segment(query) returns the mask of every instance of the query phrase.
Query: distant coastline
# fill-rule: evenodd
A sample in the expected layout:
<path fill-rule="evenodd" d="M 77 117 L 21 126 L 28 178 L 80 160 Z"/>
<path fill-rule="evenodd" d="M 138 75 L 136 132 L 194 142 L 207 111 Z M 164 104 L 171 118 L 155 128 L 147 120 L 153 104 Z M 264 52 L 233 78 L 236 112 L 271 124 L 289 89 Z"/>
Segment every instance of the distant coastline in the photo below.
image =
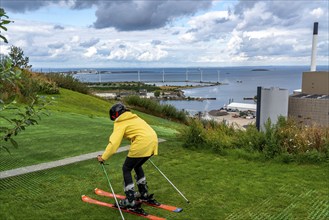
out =
<path fill-rule="evenodd" d="M 268 69 L 256 68 L 258 69 L 252 69 L 252 71 L 271 71 Z"/>

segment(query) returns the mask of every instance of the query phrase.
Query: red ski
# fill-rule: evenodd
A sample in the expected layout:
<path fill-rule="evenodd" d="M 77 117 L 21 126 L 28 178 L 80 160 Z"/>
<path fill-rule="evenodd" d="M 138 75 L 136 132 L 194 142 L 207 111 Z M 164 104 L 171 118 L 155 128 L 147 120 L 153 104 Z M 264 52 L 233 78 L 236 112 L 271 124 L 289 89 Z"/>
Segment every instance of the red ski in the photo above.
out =
<path fill-rule="evenodd" d="M 169 211 L 175 212 L 177 213 L 182 211 L 184 209 L 173 206 L 162 204 L 158 205 L 152 204 L 146 202 L 142 202 L 145 204 L 150 206 L 160 208 Z M 108 197 L 113 198 L 114 198 L 114 196 L 112 193 L 96 188 L 95 191 L 96 194 L 99 195 Z M 118 199 L 125 199 L 125 196 L 116 194 L 115 195 Z"/>
<path fill-rule="evenodd" d="M 91 198 L 87 196 L 83 195 L 82 196 L 82 201 L 85 201 L 83 202 L 94 204 L 111 208 L 115 209 L 119 209 L 113 204 L 112 204 L 104 202 L 94 199 Z M 139 216 L 152 220 L 165 220 L 165 218 L 163 218 L 148 214 L 146 215 L 141 214 L 125 209 L 121 209 L 121 211 L 135 215 Z"/>

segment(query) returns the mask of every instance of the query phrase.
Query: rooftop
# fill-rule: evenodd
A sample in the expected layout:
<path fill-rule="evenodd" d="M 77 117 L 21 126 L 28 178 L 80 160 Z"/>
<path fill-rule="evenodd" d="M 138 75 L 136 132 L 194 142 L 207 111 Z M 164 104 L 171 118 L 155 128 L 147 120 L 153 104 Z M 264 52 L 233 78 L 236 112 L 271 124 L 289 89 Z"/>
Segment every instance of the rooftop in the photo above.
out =
<path fill-rule="evenodd" d="M 313 99 L 320 99 L 322 100 L 329 99 L 329 95 L 322 95 L 314 94 L 310 95 L 310 94 L 301 93 L 299 94 L 295 94 L 290 97 L 294 97 L 298 98 Z"/>
<path fill-rule="evenodd" d="M 231 103 L 228 105 L 227 104 L 227 109 L 237 109 L 241 111 L 249 110 L 252 111 L 256 111 L 256 104 L 240 103 L 233 102 Z"/>

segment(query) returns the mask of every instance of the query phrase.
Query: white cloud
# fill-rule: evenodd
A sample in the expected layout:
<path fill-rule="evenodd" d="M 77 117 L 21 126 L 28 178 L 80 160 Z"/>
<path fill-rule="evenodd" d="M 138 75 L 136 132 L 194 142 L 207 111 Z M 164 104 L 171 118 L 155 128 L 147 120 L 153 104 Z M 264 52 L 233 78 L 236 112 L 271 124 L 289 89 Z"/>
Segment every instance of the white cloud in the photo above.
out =
<path fill-rule="evenodd" d="M 203 41 L 216 40 L 220 38 L 223 38 L 231 31 L 235 24 L 235 20 L 236 20 L 235 16 L 231 14 L 227 11 L 212 11 L 199 16 L 193 17 L 188 21 L 189 29 L 182 35 L 178 38 L 183 42 L 187 42 L 187 43 Z"/>
<path fill-rule="evenodd" d="M 143 52 L 137 59 L 141 61 L 158 61 L 163 58 L 165 58 L 168 54 L 168 52 L 161 49 L 162 48 L 156 47 L 154 48 L 150 48 L 146 51 Z"/>
<path fill-rule="evenodd" d="M 26 20 L 17 20 L 8 26 L 8 31 L 4 33 L 9 41 L 8 46 L 1 45 L 1 52 L 5 53 L 10 45 L 20 46 L 34 67 L 36 63 L 45 67 L 79 66 L 92 65 L 97 67 L 108 66 L 110 60 L 112 66 L 123 67 L 140 65 L 149 66 L 166 65 L 193 66 L 197 64 L 201 66 L 257 64 L 268 65 L 280 64 L 289 60 L 292 64 L 296 63 L 305 64 L 304 60 L 309 60 L 312 37 L 312 28 L 314 20 L 319 21 L 318 56 L 318 63 L 328 64 L 328 9 L 322 1 L 305 1 L 301 4 L 295 1 L 288 1 L 284 6 L 276 1 L 239 1 L 235 8 L 228 9 L 224 8 L 200 11 L 195 15 L 190 14 L 174 21 L 166 26 L 151 30 L 129 31 L 118 31 L 113 28 L 96 29 L 89 27 L 71 26 L 55 22 L 49 23 L 51 13 L 45 22 L 29 19 L 27 14 Z M 76 0 L 67 1 L 63 0 L 59 7 L 76 6 Z M 81 8 L 86 7 L 90 3 L 79 1 Z M 145 8 L 144 2 L 138 2 L 139 7 Z M 66 13 L 71 12 L 66 7 Z M 80 13 L 77 8 L 74 13 Z M 39 13 L 38 9 L 32 13 Z M 90 18 L 96 18 L 92 14 Z M 222 4 L 218 1 L 216 5 Z M 224 5 L 228 2 L 224 0 Z"/>
<path fill-rule="evenodd" d="M 246 37 L 250 39 L 259 39 L 273 37 L 283 38 L 288 37 L 293 35 L 295 31 L 292 31 L 275 28 L 269 28 L 267 29 L 255 31 L 244 31 L 243 33 L 243 37 Z"/>
<path fill-rule="evenodd" d="M 151 42 L 147 43 L 134 43 L 117 40 L 113 42 L 108 42 L 106 47 L 110 52 L 108 56 L 107 55 L 107 59 L 114 60 L 136 60 L 145 62 L 146 61 L 158 61 L 163 58 L 165 58 L 168 54 L 168 52 L 163 49 L 162 49 L 160 45 L 155 45 Z"/>
<path fill-rule="evenodd" d="M 66 56 L 69 51 L 71 51 L 71 46 L 70 46 L 66 44 L 66 46 L 65 44 L 62 48 L 58 48 L 50 49 L 49 52 L 51 58 L 57 57 Z"/>
<path fill-rule="evenodd" d="M 187 43 L 191 43 L 195 41 L 196 41 L 195 35 L 192 33 L 186 33 L 179 37 L 180 40 Z"/>
<path fill-rule="evenodd" d="M 89 57 L 91 57 L 95 55 L 96 53 L 97 55 L 97 49 L 96 48 L 92 46 L 93 47 L 88 48 L 86 52 L 85 51 L 84 56 Z"/>
<path fill-rule="evenodd" d="M 70 39 L 71 44 L 72 43 L 78 43 L 80 41 L 80 37 L 76 35 L 74 36 Z"/>
<path fill-rule="evenodd" d="M 242 33 L 236 30 L 235 29 L 232 33 L 231 37 L 227 44 L 227 48 L 226 51 L 231 53 L 235 53 L 239 51 L 240 50 L 240 46 L 243 41 L 242 36 L 241 38 Z"/>
<path fill-rule="evenodd" d="M 324 14 L 324 10 L 321 8 L 315 8 L 317 9 L 313 9 L 310 13 L 311 15 L 317 18 L 319 18 L 323 16 Z"/>

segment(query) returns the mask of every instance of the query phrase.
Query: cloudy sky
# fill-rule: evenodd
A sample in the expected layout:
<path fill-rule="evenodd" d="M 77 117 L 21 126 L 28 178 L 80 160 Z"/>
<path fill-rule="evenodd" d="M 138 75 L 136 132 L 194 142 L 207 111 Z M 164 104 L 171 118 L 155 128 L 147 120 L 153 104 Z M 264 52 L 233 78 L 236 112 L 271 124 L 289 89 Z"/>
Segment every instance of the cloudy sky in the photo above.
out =
<path fill-rule="evenodd" d="M 9 44 L 1 42 L 0 52 L 4 54 L 8 53 L 8 48 L 12 45 L 22 48 L 25 55 L 29 57 L 34 68 L 81 68 L 126 67 L 166 67 L 245 66 L 288 65 L 309 65 L 312 45 L 313 23 L 319 21 L 319 30 L 317 54 L 317 65 L 328 65 L 329 38 L 328 33 L 328 17 L 329 0 L 183 0 L 41 0 L 1 0 L 1 5 L 14 23 L 7 25 L 8 31 L 0 33 L 8 38 Z"/>

